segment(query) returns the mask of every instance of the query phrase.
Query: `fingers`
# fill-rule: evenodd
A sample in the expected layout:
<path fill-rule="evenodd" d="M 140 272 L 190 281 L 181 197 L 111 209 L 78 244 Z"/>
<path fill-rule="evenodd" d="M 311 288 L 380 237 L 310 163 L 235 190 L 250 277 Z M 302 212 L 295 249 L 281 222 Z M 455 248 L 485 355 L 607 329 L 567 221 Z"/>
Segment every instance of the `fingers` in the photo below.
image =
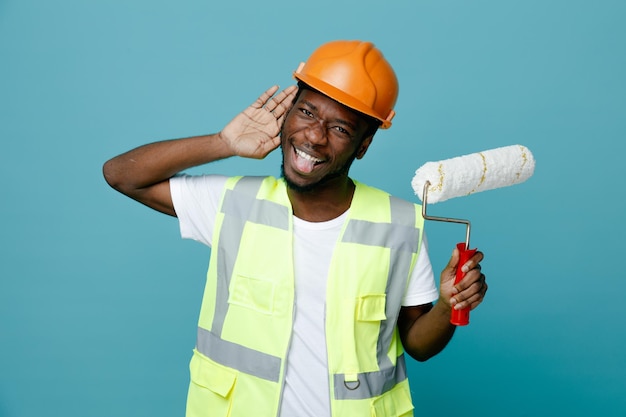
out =
<path fill-rule="evenodd" d="M 477 251 L 471 259 L 464 264 L 460 266 L 464 274 L 463 279 L 454 285 L 452 297 L 450 302 L 456 310 L 468 307 L 474 308 L 481 303 L 488 289 L 485 276 L 482 272 L 480 263 L 484 257 L 483 253 Z"/>
<path fill-rule="evenodd" d="M 465 263 L 465 264 L 461 266 L 463 272 L 466 273 L 472 269 L 476 267 L 480 268 L 480 267 L 479 263 L 483 260 L 484 256 L 482 252 L 478 251 Z"/>
<path fill-rule="evenodd" d="M 275 96 L 274 95 L 280 86 L 274 85 L 263 93 L 250 107 L 257 109 L 264 108 L 269 112 L 274 114 L 278 118 L 284 114 L 291 106 L 291 102 L 297 90 L 297 86 L 293 85 L 286 88 Z"/>
<path fill-rule="evenodd" d="M 278 89 L 279 87 L 278 85 L 274 85 L 267 90 L 253 103 L 252 103 L 251 107 L 257 109 L 259 109 L 263 107 L 267 102 L 275 93 Z"/>
<path fill-rule="evenodd" d="M 273 114 L 278 119 L 284 115 L 291 108 L 292 102 L 297 90 L 297 86 L 293 85 L 285 89 L 268 101 L 264 108 Z"/>
<path fill-rule="evenodd" d="M 453 295 L 449 303 L 457 310 L 469 307 L 474 308 L 480 304 L 484 298 L 488 289 L 485 275 L 480 272 L 480 267 L 474 269 L 468 274 L 459 283 L 454 286 Z"/>

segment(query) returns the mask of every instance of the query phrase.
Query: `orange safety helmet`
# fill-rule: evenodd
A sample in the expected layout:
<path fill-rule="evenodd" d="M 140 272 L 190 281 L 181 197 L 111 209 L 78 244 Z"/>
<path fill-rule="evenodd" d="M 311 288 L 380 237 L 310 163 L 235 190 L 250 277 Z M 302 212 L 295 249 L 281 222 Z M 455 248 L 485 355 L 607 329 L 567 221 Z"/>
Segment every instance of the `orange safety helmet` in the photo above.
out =
<path fill-rule="evenodd" d="M 391 121 L 395 114 L 393 107 L 396 102 L 399 88 L 397 78 L 391 66 L 376 47 L 371 42 L 339 40 L 327 43 L 321 46 L 313 52 L 306 63 L 301 63 L 297 70 L 293 74 L 296 79 L 303 82 L 318 91 L 348 107 L 372 117 L 380 121 L 382 130 L 391 127 Z"/>

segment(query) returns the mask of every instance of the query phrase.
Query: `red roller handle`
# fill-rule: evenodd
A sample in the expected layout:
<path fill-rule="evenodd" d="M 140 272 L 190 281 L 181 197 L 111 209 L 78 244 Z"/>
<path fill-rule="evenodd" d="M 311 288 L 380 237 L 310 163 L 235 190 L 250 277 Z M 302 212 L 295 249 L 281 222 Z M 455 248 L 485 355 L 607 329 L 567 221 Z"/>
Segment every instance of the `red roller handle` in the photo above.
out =
<path fill-rule="evenodd" d="M 465 274 L 461 269 L 464 264 L 476 253 L 477 249 L 466 249 L 466 244 L 463 242 L 457 244 L 457 248 L 459 251 L 460 258 L 457 266 L 456 273 L 455 284 L 462 280 Z M 453 325 L 462 326 L 469 324 L 469 318 L 470 308 L 466 306 L 466 308 L 459 310 L 452 309 L 450 324 L 451 322 Z"/>

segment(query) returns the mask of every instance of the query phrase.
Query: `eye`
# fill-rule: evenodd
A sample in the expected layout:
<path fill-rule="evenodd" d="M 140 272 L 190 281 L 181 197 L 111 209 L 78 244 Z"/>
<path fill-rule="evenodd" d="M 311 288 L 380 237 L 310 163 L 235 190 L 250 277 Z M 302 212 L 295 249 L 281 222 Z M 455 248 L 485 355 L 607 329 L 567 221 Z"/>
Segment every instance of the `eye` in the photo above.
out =
<path fill-rule="evenodd" d="M 345 135 L 350 135 L 350 132 L 344 128 L 340 126 L 335 126 L 334 129 L 341 133 Z"/>
<path fill-rule="evenodd" d="M 300 111 L 305 115 L 308 117 L 314 117 L 313 113 L 308 110 L 305 108 L 300 108 Z"/>

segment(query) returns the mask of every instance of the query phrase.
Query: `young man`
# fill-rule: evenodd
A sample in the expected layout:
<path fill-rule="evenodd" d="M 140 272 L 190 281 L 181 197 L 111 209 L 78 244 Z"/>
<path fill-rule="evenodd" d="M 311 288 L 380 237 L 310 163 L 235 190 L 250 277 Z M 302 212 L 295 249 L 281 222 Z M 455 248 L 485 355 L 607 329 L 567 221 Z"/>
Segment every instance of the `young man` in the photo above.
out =
<path fill-rule="evenodd" d="M 104 165 L 104 175 L 111 186 L 147 206 L 179 218 L 182 237 L 195 239 L 213 247 L 198 328 L 198 339 L 190 365 L 191 377 L 187 408 L 187 416 L 411 416 L 413 407 L 406 372 L 403 350 L 421 362 L 443 350 L 455 329 L 449 322 L 451 309 L 474 308 L 481 303 L 488 287 L 479 265 L 484 255 L 478 251 L 464 266 L 465 280 L 453 285 L 459 253 L 455 250 L 436 287 L 423 236 L 423 221 L 419 207 L 349 178 L 350 165 L 365 155 L 377 129 L 390 127 L 399 86 L 392 68 L 372 43 L 356 41 L 336 41 L 320 46 L 294 74 L 300 88 L 290 87 L 277 94 L 278 87 L 272 87 L 217 134 L 153 143 L 113 158 Z M 177 174 L 188 168 L 235 156 L 261 159 L 280 145 L 283 154 L 282 177 L 225 177 L 217 175 L 189 176 Z"/>

